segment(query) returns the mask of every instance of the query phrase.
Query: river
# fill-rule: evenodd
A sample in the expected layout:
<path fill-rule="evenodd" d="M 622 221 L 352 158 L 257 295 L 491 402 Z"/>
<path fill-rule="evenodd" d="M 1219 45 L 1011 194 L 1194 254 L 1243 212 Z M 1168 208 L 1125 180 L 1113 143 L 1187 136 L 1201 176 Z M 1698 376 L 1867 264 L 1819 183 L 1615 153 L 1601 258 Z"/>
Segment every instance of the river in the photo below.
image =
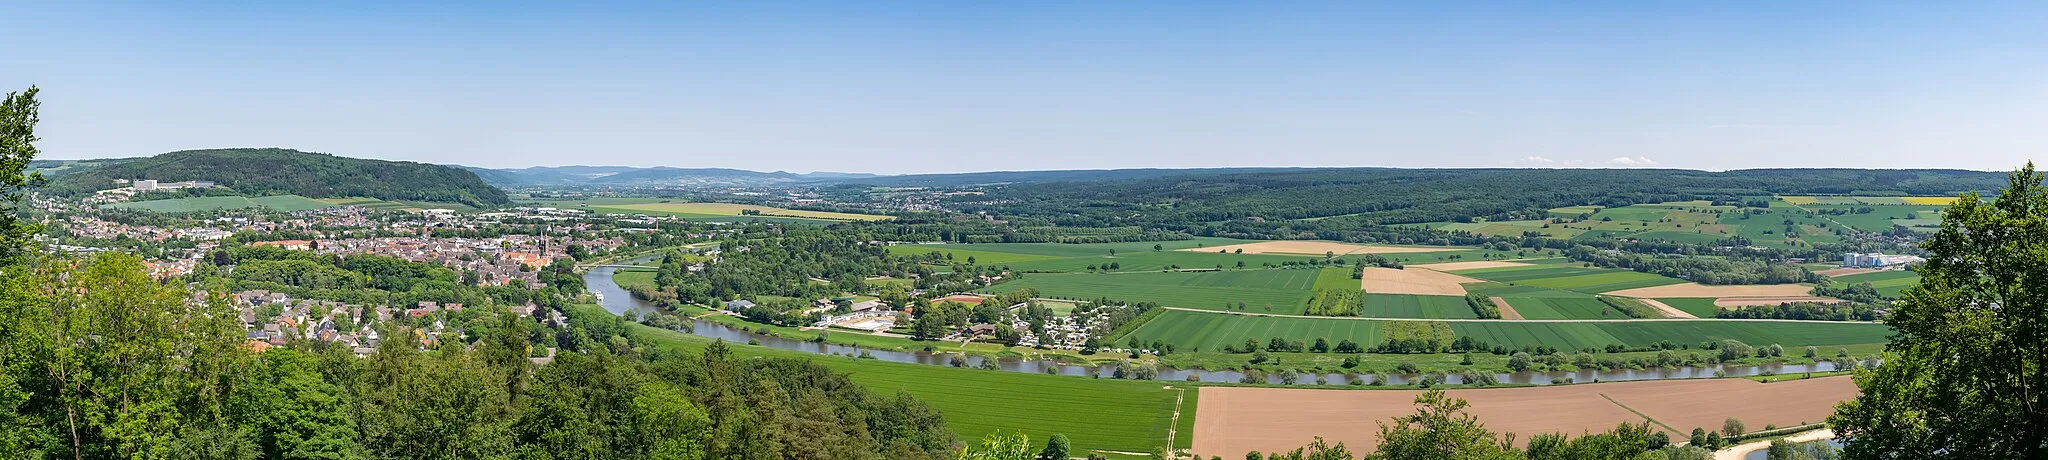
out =
<path fill-rule="evenodd" d="M 1814 364 L 1770 364 L 1755 366 L 1714 366 L 1645 369 L 1585 370 L 1574 372 L 1519 372 L 1494 374 L 1495 381 L 1502 383 L 1543 385 L 1564 382 L 1627 381 L 1752 376 L 1768 373 L 1780 375 L 1836 370 L 1834 363 L 1825 361 Z M 877 360 L 932 365 L 949 365 L 954 354 L 869 349 L 788 339 L 744 331 L 711 321 L 695 320 L 692 334 L 743 343 L 754 342 L 761 346 L 821 354 L 857 356 L 864 352 Z M 601 305 L 609 311 L 635 319 L 647 312 L 658 311 L 651 303 L 637 299 L 612 280 L 616 267 L 591 268 L 584 276 L 588 289 L 602 297 Z M 997 366 L 1005 371 L 1109 378 L 1114 375 L 1115 365 L 1089 366 L 1059 363 L 1049 360 L 997 358 Z M 1197 379 L 1208 382 L 1239 382 L 1245 374 L 1229 370 L 1180 369 L 1160 367 L 1157 379 L 1175 381 Z M 1295 384 L 1317 384 L 1319 378 L 1328 384 L 1344 385 L 1353 378 L 1367 378 L 1371 375 L 1333 373 L 1329 374 L 1300 374 Z M 1378 374 L 1385 385 L 1407 385 L 1423 378 L 1425 374 L 1387 374 Z M 1447 384 L 1464 383 L 1460 375 L 1441 375 Z M 986 358 L 966 356 L 967 364 L 979 367 Z M 1266 379 L 1269 384 L 1282 384 L 1281 376 L 1269 374 Z M 637 264 L 652 260 L 652 255 L 622 264 Z"/>

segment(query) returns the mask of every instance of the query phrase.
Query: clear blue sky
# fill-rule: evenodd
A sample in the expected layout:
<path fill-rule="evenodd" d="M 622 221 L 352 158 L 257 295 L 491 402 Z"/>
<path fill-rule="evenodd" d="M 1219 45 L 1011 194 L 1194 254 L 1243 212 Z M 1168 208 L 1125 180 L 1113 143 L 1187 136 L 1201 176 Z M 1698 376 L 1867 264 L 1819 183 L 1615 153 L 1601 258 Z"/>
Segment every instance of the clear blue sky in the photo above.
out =
<path fill-rule="evenodd" d="M 43 87 L 42 147 L 49 158 L 138 156 L 194 147 L 277 146 L 363 157 L 488 166 L 599 164 L 899 173 L 1119 167 L 1633 165 L 1710 169 L 1810 166 L 2008 169 L 2048 150 L 2048 1 L 2011 2 L 1410 2 L 1399 4 L 1280 2 L 729 2 L 725 5 L 461 5 L 445 2 L 240 2 L 236 4 L 37 2 L 7 6 L 0 34 L 0 88 Z"/>

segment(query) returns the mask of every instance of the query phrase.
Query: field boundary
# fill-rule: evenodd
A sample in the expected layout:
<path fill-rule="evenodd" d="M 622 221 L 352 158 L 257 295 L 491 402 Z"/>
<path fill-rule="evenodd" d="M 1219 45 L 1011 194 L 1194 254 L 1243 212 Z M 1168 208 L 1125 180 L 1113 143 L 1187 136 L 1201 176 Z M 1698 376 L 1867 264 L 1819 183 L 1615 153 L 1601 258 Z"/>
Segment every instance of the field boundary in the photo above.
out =
<path fill-rule="evenodd" d="M 1674 433 L 1682 433 L 1685 432 L 1676 428 L 1615 400 L 1604 393 L 1599 393 L 1599 396 L 1608 401 L 1623 409 L 1642 417 L 1647 421 L 1662 427 Z"/>
<path fill-rule="evenodd" d="M 1660 311 L 1668 318 L 1679 319 L 1699 319 L 1699 317 L 1690 313 L 1664 303 L 1656 299 L 1646 298 L 1636 298 L 1634 299 Z"/>
<path fill-rule="evenodd" d="M 1491 300 L 1499 310 L 1500 316 L 1499 321 L 1517 321 L 1524 320 L 1524 317 L 1517 311 L 1502 297 L 1491 297 Z"/>

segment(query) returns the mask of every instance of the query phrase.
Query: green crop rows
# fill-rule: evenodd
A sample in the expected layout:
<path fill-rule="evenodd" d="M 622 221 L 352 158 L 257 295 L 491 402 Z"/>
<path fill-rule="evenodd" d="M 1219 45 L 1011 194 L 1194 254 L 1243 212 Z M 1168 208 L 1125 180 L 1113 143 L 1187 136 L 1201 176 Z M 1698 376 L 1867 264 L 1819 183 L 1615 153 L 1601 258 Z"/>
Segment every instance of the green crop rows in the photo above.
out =
<path fill-rule="evenodd" d="M 1630 321 L 1548 322 L 1472 321 L 1449 323 L 1455 333 L 1492 344 L 1518 348 L 1526 345 L 1555 347 L 1570 350 L 1605 347 L 1612 344 L 1647 346 L 1666 340 L 1687 345 L 1730 338 L 1756 345 L 1778 344 L 1786 346 L 1867 344 L 1884 342 L 1891 330 L 1883 324 L 1835 322 L 1755 322 L 1703 321 Z M 1180 349 L 1220 350 L 1223 346 L 1240 344 L 1247 340 L 1265 341 L 1273 337 L 1309 341 L 1321 337 L 1333 342 L 1346 339 L 1369 345 L 1381 342 L 1381 320 L 1266 317 L 1183 311 L 1169 311 L 1134 331 L 1132 336 L 1144 342 L 1157 341 L 1173 344 Z"/>
<path fill-rule="evenodd" d="M 1271 306 L 1271 313 L 1296 314 L 1301 312 L 1322 270 L 1302 269 L 1276 269 L 1211 272 L 1151 272 L 1096 274 L 1029 274 L 1022 278 L 982 289 L 985 293 L 1002 293 L 1029 288 L 1037 290 L 1042 297 L 1077 299 L 1106 298 L 1131 302 L 1155 302 L 1161 305 L 1219 310 L 1242 302 L 1250 311 L 1269 312 L 1266 307 Z"/>

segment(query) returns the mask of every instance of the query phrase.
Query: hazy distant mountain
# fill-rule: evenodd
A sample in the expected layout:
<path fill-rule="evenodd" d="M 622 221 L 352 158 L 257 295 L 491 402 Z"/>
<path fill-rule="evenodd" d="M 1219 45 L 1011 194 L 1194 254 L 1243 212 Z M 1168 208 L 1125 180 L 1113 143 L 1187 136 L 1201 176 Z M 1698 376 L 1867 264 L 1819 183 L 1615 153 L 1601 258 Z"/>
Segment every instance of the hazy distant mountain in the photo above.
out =
<path fill-rule="evenodd" d="M 242 148 L 178 151 L 145 158 L 77 161 L 65 163 L 37 163 L 62 172 L 51 179 L 50 189 L 62 193 L 84 193 L 113 187 L 114 179 L 152 179 L 162 181 L 211 181 L 247 195 L 294 194 L 314 198 L 362 196 L 389 200 L 411 200 L 461 203 L 485 207 L 511 203 L 503 191 L 491 186 L 469 170 L 439 165 L 353 158 L 278 148 Z"/>

